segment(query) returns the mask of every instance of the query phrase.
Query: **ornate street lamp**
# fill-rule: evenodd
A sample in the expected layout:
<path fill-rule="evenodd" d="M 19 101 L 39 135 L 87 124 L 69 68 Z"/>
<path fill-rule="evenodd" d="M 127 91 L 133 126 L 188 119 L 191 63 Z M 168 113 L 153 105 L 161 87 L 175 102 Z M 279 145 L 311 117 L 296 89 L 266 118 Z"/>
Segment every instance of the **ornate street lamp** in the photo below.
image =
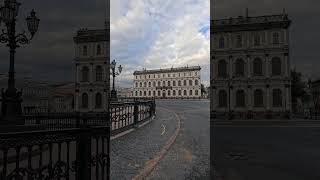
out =
<path fill-rule="evenodd" d="M 113 85 L 111 93 L 111 99 L 112 101 L 116 101 L 117 99 L 117 93 L 115 89 L 115 77 L 120 75 L 122 71 L 123 67 L 120 65 L 118 68 L 118 72 L 116 72 L 116 64 L 117 64 L 115 60 L 113 60 L 110 65 L 110 66 L 112 73 L 113 81 Z"/>
<path fill-rule="evenodd" d="M 15 87 L 15 78 L 14 76 L 15 72 L 14 68 L 15 62 L 15 54 L 16 48 L 18 48 L 22 45 L 28 44 L 31 41 L 38 29 L 40 19 L 37 18 L 34 10 L 31 11 L 30 16 L 27 17 L 26 20 L 30 36 L 29 38 L 25 31 L 16 35 L 16 23 L 19 10 L 21 3 L 17 2 L 17 0 L 5 0 L 4 5 L 0 7 L 0 27 L 4 22 L 4 29 L 2 29 L 0 36 L 0 42 L 7 44 L 10 50 L 10 60 L 9 69 L 8 76 L 9 74 L 8 83 L 8 88 L 4 93 L 2 90 L 2 110 L 3 120 L 6 122 L 11 122 L 17 124 L 22 124 L 24 123 L 21 118 L 22 111 L 21 106 L 22 99 L 21 98 L 22 92 L 17 92 L 17 89 Z"/>

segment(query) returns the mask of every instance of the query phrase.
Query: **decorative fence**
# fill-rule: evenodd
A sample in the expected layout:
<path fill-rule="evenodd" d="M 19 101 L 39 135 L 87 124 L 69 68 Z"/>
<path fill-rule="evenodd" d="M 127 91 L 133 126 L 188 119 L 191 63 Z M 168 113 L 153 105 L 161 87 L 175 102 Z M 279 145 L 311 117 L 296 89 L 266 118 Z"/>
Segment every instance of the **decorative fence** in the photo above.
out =
<path fill-rule="evenodd" d="M 0 133 L 0 179 L 3 180 L 49 180 L 53 179 L 60 180 L 94 180 L 102 180 L 109 179 L 110 160 L 109 153 L 110 135 L 119 133 L 143 123 L 155 114 L 155 100 L 139 101 L 112 103 L 110 106 L 109 113 L 46 113 L 28 114 L 24 115 L 25 121 L 25 125 L 38 130 L 32 131 L 9 133 Z"/>

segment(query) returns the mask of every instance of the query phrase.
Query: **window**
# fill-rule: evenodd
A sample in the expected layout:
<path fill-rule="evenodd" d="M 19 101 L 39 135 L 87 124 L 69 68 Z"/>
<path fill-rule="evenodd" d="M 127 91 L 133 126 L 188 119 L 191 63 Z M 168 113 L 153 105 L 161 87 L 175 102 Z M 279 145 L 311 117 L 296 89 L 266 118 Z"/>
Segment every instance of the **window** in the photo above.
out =
<path fill-rule="evenodd" d="M 195 86 L 198 86 L 198 80 L 195 80 Z"/>
<path fill-rule="evenodd" d="M 279 40 L 279 33 L 275 32 L 275 34 L 274 32 L 272 36 L 273 40 L 273 44 L 275 45 L 278 45 L 280 43 Z"/>
<path fill-rule="evenodd" d="M 187 81 L 185 79 L 184 81 L 184 86 L 188 85 L 187 84 Z"/>
<path fill-rule="evenodd" d="M 186 96 L 187 95 L 187 91 L 185 89 L 184 91 L 184 95 Z"/>
<path fill-rule="evenodd" d="M 237 35 L 236 38 L 236 48 L 241 48 L 242 46 L 242 36 L 241 35 Z"/>
<path fill-rule="evenodd" d="M 85 93 L 83 93 L 82 96 L 82 108 L 88 108 L 88 95 Z"/>
<path fill-rule="evenodd" d="M 225 48 L 225 41 L 224 37 L 221 36 L 219 40 L 219 48 L 221 49 Z"/>
<path fill-rule="evenodd" d="M 136 79 L 139 77 L 135 76 Z"/>
<path fill-rule="evenodd" d="M 219 91 L 218 95 L 219 97 L 219 107 L 227 107 L 227 92 L 223 90 Z"/>
<path fill-rule="evenodd" d="M 101 108 L 102 106 L 102 97 L 101 93 L 97 93 L 95 97 L 95 107 L 97 108 Z"/>
<path fill-rule="evenodd" d="M 158 82 L 158 86 L 160 87 L 161 86 L 161 82 L 159 80 Z"/>
<path fill-rule="evenodd" d="M 142 91 L 140 91 L 140 96 L 142 96 Z"/>
<path fill-rule="evenodd" d="M 261 40 L 260 35 L 255 35 L 254 38 L 254 46 L 260 46 L 260 44 Z"/>
<path fill-rule="evenodd" d="M 198 96 L 198 90 L 195 90 L 195 95 Z"/>
<path fill-rule="evenodd" d="M 179 80 L 178 82 L 178 86 L 181 86 L 181 81 Z"/>
<path fill-rule="evenodd" d="M 167 94 L 169 95 L 167 96 L 171 96 L 171 91 L 169 89 Z"/>
<path fill-rule="evenodd" d="M 175 74 L 173 74 L 173 77 L 175 77 Z"/>
<path fill-rule="evenodd" d="M 96 69 L 96 81 L 102 81 L 103 79 L 103 71 L 101 66 L 97 66 Z"/>
<path fill-rule="evenodd" d="M 87 47 L 86 45 L 84 46 L 83 47 L 83 56 L 87 56 L 87 50 L 88 52 Z"/>
<path fill-rule="evenodd" d="M 169 80 L 168 82 L 168 86 L 171 86 L 171 82 Z"/>
<path fill-rule="evenodd" d="M 89 81 L 89 68 L 85 66 L 85 67 L 82 68 L 82 81 L 87 82 Z"/>
<path fill-rule="evenodd" d="M 173 90 L 173 96 L 176 96 L 176 92 L 177 91 Z"/>
<path fill-rule="evenodd" d="M 97 48 L 97 55 L 101 55 L 101 47 L 98 43 Z"/>
<path fill-rule="evenodd" d="M 189 80 L 189 86 L 192 86 L 193 85 L 192 80 Z"/>
<path fill-rule="evenodd" d="M 138 83 L 136 81 L 136 87 L 138 87 Z"/>
<path fill-rule="evenodd" d="M 151 96 L 151 91 L 150 92 L 149 90 L 148 95 Z"/>
<path fill-rule="evenodd" d="M 153 83 L 153 87 L 156 87 L 156 82 L 154 81 Z"/>
<path fill-rule="evenodd" d="M 168 74 L 168 78 L 169 77 L 172 75 Z"/>
<path fill-rule="evenodd" d="M 245 64 L 244 61 L 242 59 L 238 59 L 235 64 L 236 68 L 235 66 L 235 74 L 236 76 L 240 76 L 240 77 L 244 76 L 244 72 L 245 66 L 244 68 Z"/>
<path fill-rule="evenodd" d="M 238 90 L 236 93 L 236 106 L 239 107 L 245 107 L 245 92 L 242 90 Z"/>
<path fill-rule="evenodd" d="M 173 86 L 176 86 L 176 81 L 173 81 Z"/>
<path fill-rule="evenodd" d="M 135 91 L 135 96 L 138 96 L 138 91 Z"/>
<path fill-rule="evenodd" d="M 257 90 L 255 90 L 254 93 L 254 106 L 257 107 L 262 107 L 263 105 L 263 91 L 259 89 Z"/>
<path fill-rule="evenodd" d="M 140 82 L 140 87 L 142 87 L 142 82 Z"/>
<path fill-rule="evenodd" d="M 222 78 L 226 78 L 227 76 L 227 64 L 225 60 L 220 60 L 218 63 L 218 77 Z"/>
<path fill-rule="evenodd" d="M 148 95 L 147 94 L 145 90 L 144 92 L 144 96 Z"/>
<path fill-rule="evenodd" d="M 253 75 L 256 76 L 261 76 L 263 75 L 262 70 L 262 60 L 260 58 L 256 58 L 255 60 L 254 58 L 253 65 Z"/>
<path fill-rule="evenodd" d="M 156 96 L 156 91 L 153 91 L 153 96 Z"/>
<path fill-rule="evenodd" d="M 281 62 L 280 58 L 276 57 L 274 58 L 272 58 L 272 75 L 275 76 L 281 75 Z"/>
<path fill-rule="evenodd" d="M 149 78 L 150 80 L 150 76 L 149 74 Z"/>
<path fill-rule="evenodd" d="M 163 81 L 163 86 L 165 86 L 165 81 Z"/>
<path fill-rule="evenodd" d="M 181 90 L 178 90 L 178 95 L 181 96 Z"/>
<path fill-rule="evenodd" d="M 191 89 L 189 92 L 189 96 L 192 96 L 193 95 L 193 91 Z"/>
<path fill-rule="evenodd" d="M 149 82 L 149 87 L 151 87 L 151 82 Z"/>
<path fill-rule="evenodd" d="M 144 83 L 144 87 L 147 87 L 147 83 L 145 81 Z"/>
<path fill-rule="evenodd" d="M 159 90 L 158 92 L 158 96 L 161 96 L 161 92 Z"/>
<path fill-rule="evenodd" d="M 273 92 L 273 107 L 281 107 L 282 105 L 282 93 L 280 89 L 274 89 Z"/>

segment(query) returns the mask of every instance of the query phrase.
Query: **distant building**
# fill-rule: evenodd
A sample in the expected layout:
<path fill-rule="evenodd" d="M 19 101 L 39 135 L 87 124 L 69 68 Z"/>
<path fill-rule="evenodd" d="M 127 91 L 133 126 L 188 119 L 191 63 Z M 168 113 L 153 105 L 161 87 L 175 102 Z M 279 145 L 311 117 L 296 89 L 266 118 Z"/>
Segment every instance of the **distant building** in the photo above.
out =
<path fill-rule="evenodd" d="M 234 115 L 239 115 L 246 118 L 249 115 L 263 116 L 268 115 L 280 116 L 287 114 L 291 111 L 291 92 L 290 71 L 289 48 L 289 29 L 291 22 L 288 18 L 288 15 L 284 12 L 283 14 L 266 16 L 249 17 L 248 14 L 244 17 L 240 16 L 236 18 L 222 19 L 212 21 L 211 40 L 212 45 L 211 68 L 211 107 L 212 113 L 223 114 L 230 112 Z"/>
<path fill-rule="evenodd" d="M 109 81 L 109 76 L 110 72 L 109 67 L 109 33 L 107 29 L 97 30 L 91 30 L 83 29 L 78 31 L 76 36 L 74 37 L 75 49 L 76 82 L 75 93 L 75 107 L 76 111 L 85 112 L 94 112 L 107 111 L 107 105 Z"/>
<path fill-rule="evenodd" d="M 117 96 L 120 98 L 129 98 L 133 97 L 133 88 L 118 88 L 117 91 Z"/>
<path fill-rule="evenodd" d="M 184 99 L 193 98 L 201 98 L 201 78 L 200 73 L 201 69 L 200 66 L 193 66 L 191 67 L 170 68 L 164 69 L 148 70 L 136 71 L 134 72 L 133 89 L 133 97 L 151 97 L 168 99 L 173 98 L 180 98 Z"/>
<path fill-rule="evenodd" d="M 74 92 L 75 87 L 74 83 L 69 83 L 71 84 L 54 85 L 52 88 L 51 94 L 50 95 L 49 112 L 74 112 L 75 109 L 74 108 L 75 104 L 74 99 L 75 90 Z"/>

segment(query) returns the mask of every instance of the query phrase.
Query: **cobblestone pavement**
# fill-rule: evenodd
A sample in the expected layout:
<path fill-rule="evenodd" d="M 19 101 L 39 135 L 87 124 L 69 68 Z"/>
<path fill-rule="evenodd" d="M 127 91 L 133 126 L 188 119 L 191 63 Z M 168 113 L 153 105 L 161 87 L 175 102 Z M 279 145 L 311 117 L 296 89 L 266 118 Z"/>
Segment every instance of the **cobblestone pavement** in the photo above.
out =
<path fill-rule="evenodd" d="M 147 162 L 151 159 L 158 153 L 168 140 L 174 133 L 177 127 L 177 119 L 175 115 L 167 110 L 157 106 L 156 118 L 149 123 L 144 126 L 137 129 L 137 130 L 115 139 L 111 141 L 110 147 L 111 167 L 110 165 L 111 179 L 114 180 L 122 180 L 131 179 L 135 177 L 145 166 Z"/>
<path fill-rule="evenodd" d="M 209 101 L 179 100 L 181 101 L 161 101 L 157 103 L 157 107 L 165 107 L 177 113 L 181 121 L 181 130 L 175 143 L 169 150 L 164 158 L 159 163 L 147 179 L 166 180 L 199 179 L 203 180 L 210 179 L 210 142 L 209 109 Z"/>

